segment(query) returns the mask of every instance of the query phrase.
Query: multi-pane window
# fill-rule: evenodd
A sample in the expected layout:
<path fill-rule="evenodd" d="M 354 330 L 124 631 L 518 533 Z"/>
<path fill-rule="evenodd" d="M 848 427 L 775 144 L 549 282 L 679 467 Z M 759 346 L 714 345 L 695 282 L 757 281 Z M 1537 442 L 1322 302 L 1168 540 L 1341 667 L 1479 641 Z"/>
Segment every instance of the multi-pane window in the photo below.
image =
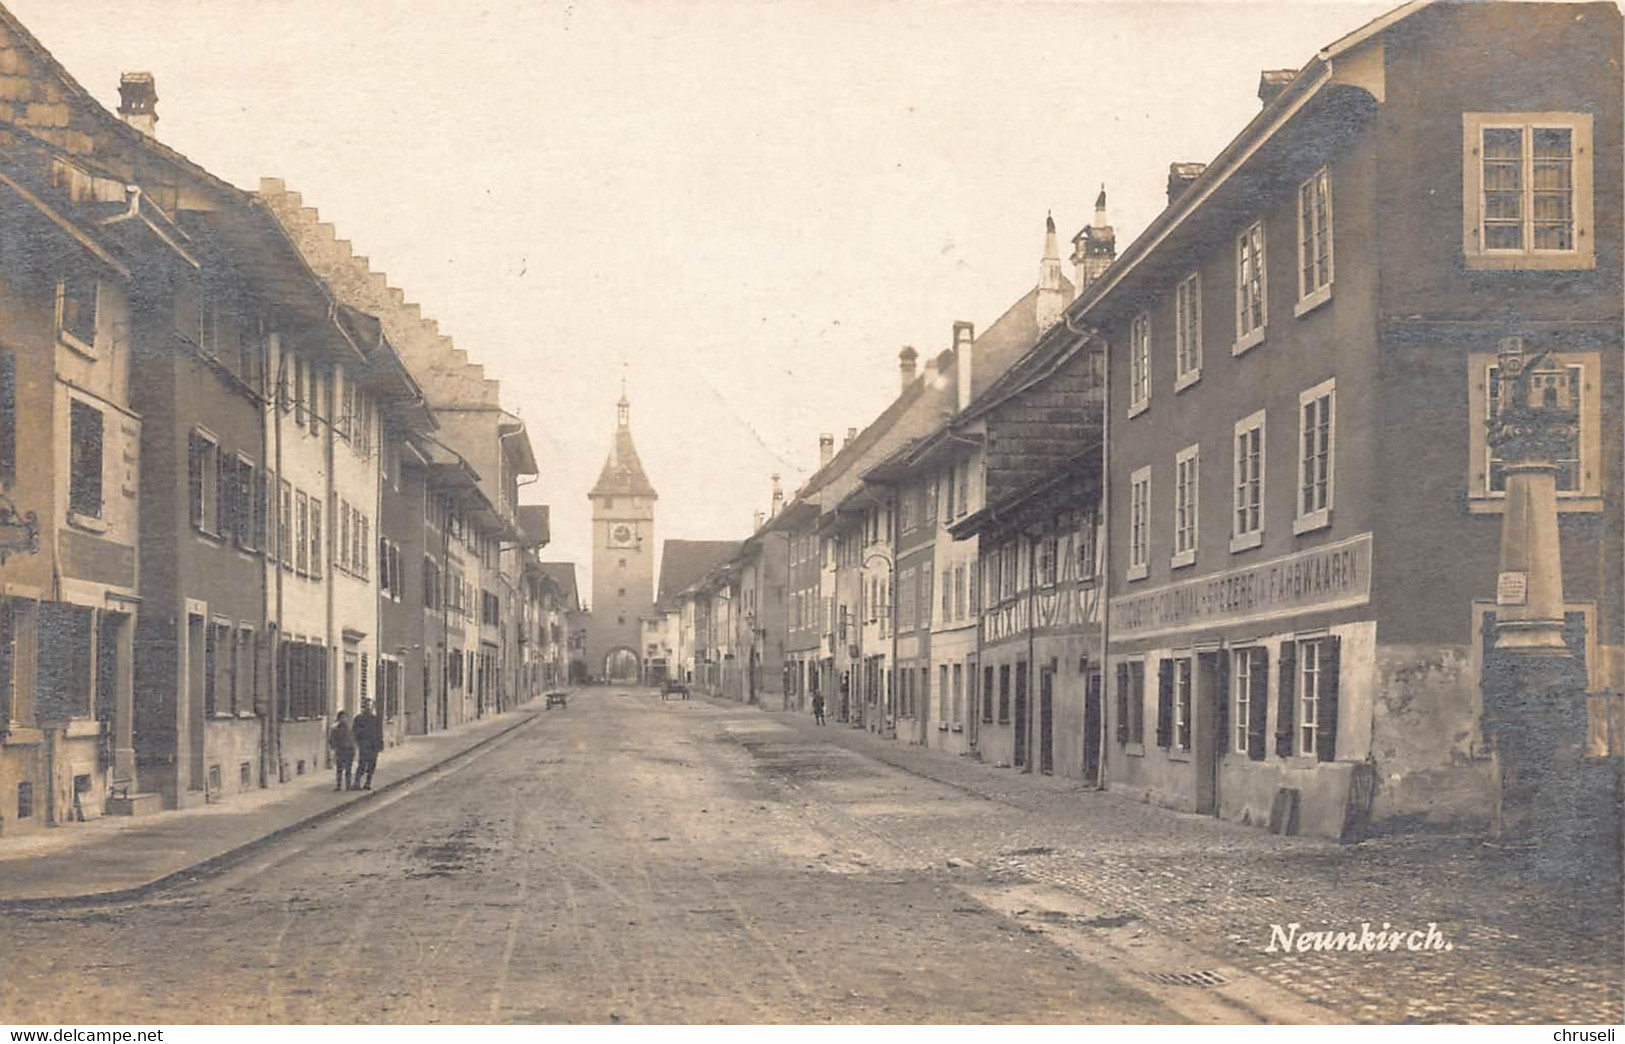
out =
<path fill-rule="evenodd" d="M 1151 469 L 1147 466 L 1134 472 L 1131 478 L 1130 501 L 1130 524 L 1129 541 L 1130 547 L 1129 580 L 1147 576 L 1149 561 L 1149 500 Z"/>
<path fill-rule="evenodd" d="M 295 512 L 295 571 L 301 575 L 307 574 L 309 570 L 309 500 L 306 493 L 300 491 L 295 494 L 296 505 Z"/>
<path fill-rule="evenodd" d="M 1261 410 L 1236 424 L 1234 433 L 1232 550 L 1237 551 L 1257 546 L 1262 542 L 1263 524 L 1265 414 Z"/>
<path fill-rule="evenodd" d="M 957 663 L 952 666 L 952 697 L 951 720 L 954 727 L 961 727 L 963 719 L 964 693 L 964 669 L 962 664 Z"/>
<path fill-rule="evenodd" d="M 1593 115 L 1573 112 L 1463 113 L 1462 250 L 1467 267 L 1480 270 L 1551 269 L 1587 269 L 1595 266 L 1595 238 L 1593 232 Z"/>
<path fill-rule="evenodd" d="M 101 517 L 103 504 L 103 416 L 100 410 L 84 402 L 72 400 L 70 410 L 70 462 L 69 511 L 80 516 L 97 518 Z"/>
<path fill-rule="evenodd" d="M 1149 401 L 1151 392 L 1150 320 L 1149 313 L 1140 313 L 1130 322 L 1130 350 L 1131 362 L 1130 385 L 1130 411 L 1142 409 Z"/>
<path fill-rule="evenodd" d="M 1199 446 L 1193 445 L 1176 454 L 1175 466 L 1174 565 L 1185 565 L 1195 560 L 1198 538 Z"/>
<path fill-rule="evenodd" d="M 998 722 L 1007 724 L 1010 720 L 1010 666 L 1006 664 L 999 667 L 998 695 Z"/>
<path fill-rule="evenodd" d="M 1192 684 L 1193 660 L 1189 656 L 1173 659 L 1173 740 L 1178 749 L 1188 751 L 1192 749 Z"/>
<path fill-rule="evenodd" d="M 979 618 L 981 610 L 981 587 L 978 577 L 979 560 L 973 558 L 967 568 L 967 590 L 969 616 L 973 619 Z"/>
<path fill-rule="evenodd" d="M 1278 704 L 1277 755 L 1314 757 L 1322 761 L 1335 761 L 1339 701 L 1340 639 L 1330 634 L 1282 643 L 1280 668 L 1281 688 Z"/>
<path fill-rule="evenodd" d="M 1299 187 L 1298 200 L 1299 298 L 1304 301 L 1325 290 L 1332 283 L 1332 218 L 1329 168 L 1323 167 Z"/>
<path fill-rule="evenodd" d="M 1178 284 L 1176 291 L 1176 388 L 1199 379 L 1202 365 L 1201 312 L 1201 284 L 1200 273 L 1193 273 Z"/>
<path fill-rule="evenodd" d="M 1570 126 L 1515 125 L 1482 127 L 1482 240 L 1485 251 L 1575 250 L 1575 133 Z"/>
<path fill-rule="evenodd" d="M 1250 346 L 1262 338 L 1267 319 L 1267 293 L 1264 227 L 1260 220 L 1247 227 L 1237 238 L 1236 251 L 1236 277 L 1237 309 L 1236 330 L 1238 351 Z"/>
<path fill-rule="evenodd" d="M 321 578 L 323 571 L 323 550 L 322 505 L 320 499 L 312 496 L 309 503 L 309 573 L 314 578 Z"/>
<path fill-rule="evenodd" d="M 1268 653 L 1262 646 L 1233 649 L 1231 670 L 1233 751 L 1254 760 L 1263 760 L 1265 753 L 1268 688 Z"/>
<path fill-rule="evenodd" d="M 958 620 L 964 620 L 966 616 L 967 605 L 966 600 L 967 593 L 966 568 L 963 563 L 954 568 L 954 618 Z"/>
<path fill-rule="evenodd" d="M 1040 587 L 1051 587 L 1057 582 L 1059 545 L 1057 537 L 1047 537 L 1035 542 L 1035 548 L 1037 555 L 1037 581 Z"/>
<path fill-rule="evenodd" d="M 188 468 L 190 521 L 194 527 L 209 532 L 213 532 L 216 522 L 217 507 L 215 503 L 216 487 L 215 477 L 218 465 L 218 448 L 214 440 L 195 430 L 189 437 L 189 464 Z"/>
<path fill-rule="evenodd" d="M 946 623 L 951 622 L 953 618 L 953 603 L 952 572 L 949 568 L 941 571 L 941 622 Z"/>
<path fill-rule="evenodd" d="M 924 522 L 929 525 L 936 523 L 939 493 L 939 484 L 937 479 L 933 477 L 928 481 L 925 492 L 924 505 Z"/>
<path fill-rule="evenodd" d="M 98 280 L 92 275 L 69 275 L 60 280 L 58 286 L 58 329 L 68 343 L 87 349 L 94 349 L 97 326 Z"/>
<path fill-rule="evenodd" d="M 1097 519 L 1093 511 L 1080 514 L 1076 536 L 1075 551 L 1077 579 L 1086 582 L 1092 581 L 1097 575 Z"/>
<path fill-rule="evenodd" d="M 232 525 L 230 534 L 241 547 L 252 550 L 256 547 L 255 532 L 257 513 L 256 500 L 258 493 L 257 469 L 254 463 L 246 457 L 238 456 L 235 462 L 230 490 Z"/>
<path fill-rule="evenodd" d="M 959 469 L 957 515 L 961 517 L 968 513 L 969 501 L 969 491 L 970 475 L 968 462 L 960 462 Z"/>
<path fill-rule="evenodd" d="M 1019 561 L 1019 545 L 1012 541 L 1003 546 L 1000 551 L 1001 566 L 999 571 L 1001 599 L 1008 599 L 1014 596 L 1018 588 L 1025 586 L 1020 582 Z"/>
<path fill-rule="evenodd" d="M 1333 495 L 1333 475 L 1334 411 L 1335 389 L 1333 382 L 1328 381 L 1300 395 L 1299 472 L 1295 532 L 1302 532 L 1329 524 Z"/>

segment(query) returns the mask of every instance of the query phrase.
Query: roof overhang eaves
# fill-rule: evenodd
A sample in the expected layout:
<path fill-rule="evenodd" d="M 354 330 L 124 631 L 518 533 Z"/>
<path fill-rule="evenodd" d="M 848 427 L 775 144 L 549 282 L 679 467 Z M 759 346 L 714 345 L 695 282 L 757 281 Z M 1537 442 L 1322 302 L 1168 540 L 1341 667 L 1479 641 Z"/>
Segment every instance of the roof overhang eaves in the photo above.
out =
<path fill-rule="evenodd" d="M 1347 132 L 1364 123 L 1377 108 L 1377 100 L 1363 85 L 1335 82 L 1333 68 L 1317 55 L 1299 73 L 1296 78 L 1233 139 L 1206 170 L 1173 204 L 1165 208 L 1102 275 L 1089 285 L 1062 315 L 1066 320 L 1078 320 L 1084 325 L 1099 325 L 1101 314 L 1122 298 L 1118 288 L 1135 283 L 1148 263 L 1181 256 L 1181 241 L 1196 238 L 1186 232 L 1195 217 L 1216 212 L 1216 204 L 1238 206 L 1247 198 L 1256 198 L 1256 189 L 1237 185 L 1238 175 L 1260 174 L 1274 164 L 1301 158 L 1301 150 L 1281 141 L 1284 130 L 1302 125 L 1307 120 L 1328 119 Z"/>
<path fill-rule="evenodd" d="M 1055 472 L 993 502 L 949 527 L 950 536 L 958 540 L 1000 529 L 1017 528 L 1049 518 L 1057 506 L 1076 507 L 1098 504 L 1101 492 L 1100 485 L 1103 466 L 1099 445 L 1075 456 Z"/>
<path fill-rule="evenodd" d="M 131 277 L 131 269 L 93 234 L 62 211 L 52 205 L 21 182 L 4 171 L 0 171 L 0 183 L 10 188 L 21 199 L 66 234 L 98 261 L 112 269 L 122 277 L 127 279 Z"/>

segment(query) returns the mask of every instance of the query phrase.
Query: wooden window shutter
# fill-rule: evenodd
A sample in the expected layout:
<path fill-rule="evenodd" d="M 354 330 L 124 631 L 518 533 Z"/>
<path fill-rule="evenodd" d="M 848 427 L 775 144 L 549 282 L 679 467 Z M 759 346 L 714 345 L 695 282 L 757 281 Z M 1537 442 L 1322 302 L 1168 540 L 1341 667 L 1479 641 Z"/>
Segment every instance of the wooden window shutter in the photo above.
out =
<path fill-rule="evenodd" d="M 1158 709 L 1156 742 L 1159 747 L 1167 748 L 1171 746 L 1173 718 L 1173 682 L 1174 666 L 1172 660 L 1164 658 L 1159 661 L 1158 676 Z"/>
<path fill-rule="evenodd" d="M 1247 752 L 1249 759 L 1257 761 L 1265 760 L 1267 745 L 1268 697 L 1268 650 L 1261 647 L 1252 651 L 1253 668 L 1249 675 L 1250 680 Z"/>
<path fill-rule="evenodd" d="M 1211 700 L 1211 704 L 1215 709 L 1215 727 L 1217 739 L 1217 747 L 1220 752 L 1228 751 L 1233 743 L 1230 728 L 1231 688 L 1230 683 L 1231 655 L 1227 650 L 1212 654 L 1216 669 L 1213 675 L 1216 698 Z M 1196 736 L 1194 720 L 1192 726 L 1192 735 Z M 1193 700 L 1193 718 L 1196 711 Z"/>
<path fill-rule="evenodd" d="M 1119 744 L 1128 744 L 1130 735 L 1129 702 L 1130 671 L 1128 663 L 1119 663 L 1116 669 L 1116 737 Z"/>
<path fill-rule="evenodd" d="M 1295 713 L 1295 694 L 1296 642 L 1289 640 L 1282 643 L 1278 671 L 1279 680 L 1277 725 L 1275 734 L 1276 744 L 1276 756 L 1289 758 L 1293 752 Z"/>
<path fill-rule="evenodd" d="M 191 523 L 194 527 L 202 528 L 204 521 L 204 486 L 202 445 L 197 433 L 192 433 L 189 438 L 189 487 Z"/>
<path fill-rule="evenodd" d="M 1321 689 L 1318 709 L 1316 735 L 1316 753 L 1318 761 L 1334 761 L 1336 757 L 1336 738 L 1338 726 L 1340 655 L 1340 639 L 1334 636 L 1322 639 L 1316 643 L 1319 650 Z"/>

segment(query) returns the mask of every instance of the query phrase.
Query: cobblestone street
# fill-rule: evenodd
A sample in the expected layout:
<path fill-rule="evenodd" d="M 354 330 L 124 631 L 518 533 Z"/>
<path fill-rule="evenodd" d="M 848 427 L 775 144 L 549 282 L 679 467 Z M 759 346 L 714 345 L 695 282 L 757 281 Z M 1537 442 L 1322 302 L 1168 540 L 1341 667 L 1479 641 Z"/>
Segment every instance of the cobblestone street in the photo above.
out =
<path fill-rule="evenodd" d="M 965 861 L 999 878 L 1041 882 L 1087 899 L 1103 912 L 1242 968 L 1359 1022 L 1619 1022 L 1625 973 L 1621 934 L 1620 878 L 1601 864 L 1584 867 L 1560 879 L 1535 874 L 1535 853 L 1492 849 L 1476 836 L 1400 836 L 1351 845 L 1276 836 L 1261 830 L 1156 808 L 1060 779 L 1030 776 L 908 746 L 840 725 L 819 729 L 802 716 L 781 714 L 795 740 L 745 740 L 766 766 L 794 760 L 798 743 L 822 741 L 987 800 L 934 818 L 916 812 L 875 810 L 862 821 L 920 867 Z M 1309 931 L 1390 924 L 1408 931 L 1435 923 L 1454 946 L 1450 953 L 1269 953 L 1270 926 L 1296 922 Z M 796 779 L 797 789 L 820 791 L 819 782 Z"/>
<path fill-rule="evenodd" d="M 1335 846 L 1154 809 L 1046 777 L 1036 779 L 786 715 L 698 699 L 666 702 L 651 692 L 596 689 L 442 768 L 139 901 L 0 910 L 0 945 L 11 969 L 0 996 L 5 1021 L 626 1022 L 1618 1021 L 1618 886 L 1522 883 L 1526 854 L 1495 852 L 1462 837 Z M 1269 954 L 1270 924 L 1357 928 L 1362 919 L 1421 929 L 1436 921 L 1451 952 Z M 177 959 L 207 974 L 175 975 Z"/>

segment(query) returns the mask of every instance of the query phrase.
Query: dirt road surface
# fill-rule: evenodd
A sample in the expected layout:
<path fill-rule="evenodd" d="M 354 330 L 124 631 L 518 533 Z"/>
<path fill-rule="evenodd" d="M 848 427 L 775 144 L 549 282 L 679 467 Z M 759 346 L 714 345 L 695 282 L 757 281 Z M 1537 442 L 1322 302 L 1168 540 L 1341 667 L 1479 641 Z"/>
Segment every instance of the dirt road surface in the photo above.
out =
<path fill-rule="evenodd" d="M 666 702 L 650 691 L 593 689 L 476 753 L 334 818 L 257 849 L 223 871 L 129 903 L 0 912 L 0 1021 L 21 1024 L 276 1022 L 401 1023 L 703 1023 L 1292 1021 L 1334 1016 L 1251 982 L 1181 982 L 1173 965 L 1158 973 L 1153 961 L 1185 959 L 1129 926 L 1056 901 L 1000 870 L 894 843 L 883 824 L 906 820 L 952 839 L 956 824 L 989 815 L 989 800 L 875 762 L 755 710 L 695 700 Z"/>

